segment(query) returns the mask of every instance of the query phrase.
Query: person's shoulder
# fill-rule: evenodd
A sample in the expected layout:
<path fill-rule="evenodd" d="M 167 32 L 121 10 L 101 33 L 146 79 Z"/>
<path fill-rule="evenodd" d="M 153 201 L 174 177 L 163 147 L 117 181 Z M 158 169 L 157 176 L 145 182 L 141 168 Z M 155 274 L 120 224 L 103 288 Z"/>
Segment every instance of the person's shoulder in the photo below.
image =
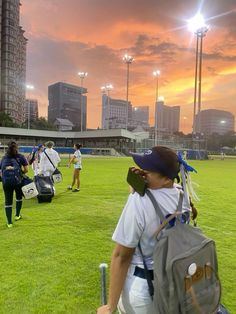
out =
<path fill-rule="evenodd" d="M 18 154 L 17 157 L 18 158 L 22 161 L 26 161 L 27 163 L 27 161 L 26 157 L 22 154 Z"/>
<path fill-rule="evenodd" d="M 144 196 L 141 196 L 139 193 L 135 192 L 134 193 L 130 193 L 128 200 L 129 200 L 130 204 L 134 205 L 135 207 L 140 209 L 145 208 L 147 204 L 148 198 L 147 194 L 145 192 Z"/>
<path fill-rule="evenodd" d="M 22 154 L 17 154 L 16 157 L 16 159 L 22 159 L 20 160 L 25 159 L 24 155 Z"/>

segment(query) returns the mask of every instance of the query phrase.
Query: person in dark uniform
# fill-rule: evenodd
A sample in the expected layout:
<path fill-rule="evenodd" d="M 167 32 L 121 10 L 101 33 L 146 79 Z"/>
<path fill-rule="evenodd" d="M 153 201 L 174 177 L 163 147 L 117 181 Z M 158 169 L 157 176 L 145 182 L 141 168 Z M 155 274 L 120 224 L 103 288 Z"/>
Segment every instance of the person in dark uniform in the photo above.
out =
<path fill-rule="evenodd" d="M 5 155 L 2 159 L 0 163 L 1 177 L 2 179 L 3 189 L 5 197 L 5 209 L 7 220 L 7 227 L 10 228 L 13 226 L 12 219 L 13 195 L 15 190 L 16 202 L 16 211 L 15 220 L 18 221 L 23 217 L 20 214 L 22 206 L 22 197 L 23 195 L 21 189 L 22 174 L 28 172 L 28 163 L 25 157 L 18 152 L 18 147 L 17 143 L 13 141 L 9 143 L 7 151 Z"/>

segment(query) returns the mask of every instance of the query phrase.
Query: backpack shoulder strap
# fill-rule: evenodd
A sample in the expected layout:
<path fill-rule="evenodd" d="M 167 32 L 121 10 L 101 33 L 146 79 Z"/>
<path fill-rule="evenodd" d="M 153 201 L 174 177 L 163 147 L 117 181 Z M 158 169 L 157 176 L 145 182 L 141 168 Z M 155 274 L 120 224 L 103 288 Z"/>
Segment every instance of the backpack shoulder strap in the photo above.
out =
<path fill-rule="evenodd" d="M 55 169 L 57 168 L 55 166 L 48 155 L 44 149 L 44 152 L 50 162 Z"/>
<path fill-rule="evenodd" d="M 161 210 L 159 205 L 151 191 L 147 189 L 146 192 L 154 207 L 157 214 L 161 221 L 161 224 L 156 233 L 156 237 L 159 233 L 169 222 L 171 220 L 178 215 L 182 213 L 182 212 L 183 192 L 181 190 L 180 192 L 178 204 L 176 212 L 166 219 L 164 215 Z M 147 281 L 150 296 L 153 300 L 154 290 L 154 288 L 150 274 L 143 254 L 140 242 L 139 242 L 138 246 L 140 253 L 142 257 L 144 268 L 145 277 Z"/>
<path fill-rule="evenodd" d="M 148 268 L 145 259 L 144 254 L 143 254 L 140 242 L 139 242 L 138 246 L 140 253 L 142 257 L 144 269 L 145 277 L 147 281 L 148 286 L 149 294 L 153 300 L 154 291 L 154 287 L 152 281 L 152 279 L 148 270 Z M 162 222 L 163 220 L 164 222 L 165 218 L 161 210 L 159 205 L 154 196 L 151 192 L 150 190 L 146 189 L 146 193 L 154 207 L 158 217 L 159 217 Z"/>

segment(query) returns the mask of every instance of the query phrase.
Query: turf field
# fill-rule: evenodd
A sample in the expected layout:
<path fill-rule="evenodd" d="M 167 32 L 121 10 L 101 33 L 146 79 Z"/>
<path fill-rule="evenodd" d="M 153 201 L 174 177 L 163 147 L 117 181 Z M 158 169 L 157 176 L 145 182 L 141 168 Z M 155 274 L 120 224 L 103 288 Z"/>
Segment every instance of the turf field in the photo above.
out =
<path fill-rule="evenodd" d="M 22 213 L 24 219 L 15 223 L 13 229 L 7 229 L 5 223 L 5 215 L 3 209 L 3 192 L 0 186 L 0 204 L 2 208 L 0 216 L 0 313 L 28 314 L 33 313 L 74 313 L 85 314 L 94 313 L 100 302 L 100 275 L 98 266 L 102 262 L 109 263 L 113 244 L 111 240 L 111 236 L 128 194 L 126 180 L 127 168 L 133 164 L 130 158 L 84 158 L 81 176 L 81 190 L 78 194 L 67 191 L 66 187 L 70 183 L 73 168 L 69 169 L 62 162 L 61 169 L 64 179 L 62 183 L 56 185 L 57 193 L 52 203 L 46 203 L 38 204 L 36 200 L 24 201 Z M 199 184 L 197 191 L 201 199 L 200 203 L 196 204 L 199 211 L 198 223 L 207 235 L 215 239 L 218 251 L 220 277 L 222 281 L 223 290 L 222 301 L 232 313 L 236 313 L 236 199 L 235 185 L 236 160 L 212 160 L 208 161 L 195 161 L 190 163 L 198 170 L 198 175 L 193 175 L 192 179 Z"/>

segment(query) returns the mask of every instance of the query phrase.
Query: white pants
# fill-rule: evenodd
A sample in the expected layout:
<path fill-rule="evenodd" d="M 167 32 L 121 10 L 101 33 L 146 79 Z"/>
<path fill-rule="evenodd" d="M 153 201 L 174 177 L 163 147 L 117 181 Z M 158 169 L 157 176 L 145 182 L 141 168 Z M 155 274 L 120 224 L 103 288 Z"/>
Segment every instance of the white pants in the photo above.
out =
<path fill-rule="evenodd" d="M 124 287 L 118 304 L 118 309 L 120 314 L 154 314 L 153 307 L 153 302 L 150 296 L 146 279 L 143 279 L 133 275 L 135 268 L 132 264 L 129 268 Z"/>

